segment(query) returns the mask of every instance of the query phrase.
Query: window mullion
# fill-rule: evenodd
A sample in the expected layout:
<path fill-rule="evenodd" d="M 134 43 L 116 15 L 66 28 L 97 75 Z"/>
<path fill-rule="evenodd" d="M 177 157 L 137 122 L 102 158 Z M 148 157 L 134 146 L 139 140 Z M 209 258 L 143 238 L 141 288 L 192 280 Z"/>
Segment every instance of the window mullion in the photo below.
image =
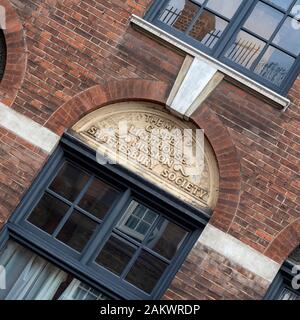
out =
<path fill-rule="evenodd" d="M 52 237 L 54 237 L 55 238 L 61 230 L 66 222 L 69 218 L 74 210 L 76 205 L 78 204 L 85 193 L 91 184 L 94 178 L 93 174 L 88 180 L 86 184 L 80 192 L 76 199 L 75 200 L 72 204 L 69 209 L 60 222 L 54 231 L 52 235 Z"/>
<path fill-rule="evenodd" d="M 204 6 L 199 6 L 199 8 L 197 12 L 193 18 L 192 19 L 190 23 L 185 32 L 186 35 L 188 35 L 194 26 L 198 19 L 201 15 L 204 10 Z"/>
<path fill-rule="evenodd" d="M 268 49 L 272 43 L 275 37 L 284 23 L 289 14 L 288 15 L 288 11 L 286 11 L 283 18 L 275 29 L 273 33 L 269 39 L 264 41 L 266 44 L 264 49 L 263 49 L 255 60 L 252 64 L 251 68 L 248 70 L 253 71 L 254 71 L 258 64 L 261 59 Z M 276 8 L 275 10 L 277 10 Z"/>
<path fill-rule="evenodd" d="M 100 231 L 92 241 L 89 246 L 83 253 L 80 260 L 83 264 L 87 264 L 90 260 L 94 254 L 96 250 L 98 251 L 104 246 L 106 241 L 110 236 L 115 225 L 116 218 L 121 218 L 121 212 L 122 214 L 132 192 L 128 189 L 124 193 L 119 200 L 115 205 L 112 211 L 108 212 L 102 223 Z"/>
<path fill-rule="evenodd" d="M 219 57 L 224 55 L 228 46 L 229 42 L 232 42 L 232 40 L 236 35 L 238 31 L 239 31 L 249 15 L 249 11 L 253 9 L 259 0 L 256 0 L 252 2 L 250 1 L 244 0 L 235 15 L 231 20 L 229 24 L 227 31 L 225 28 L 224 34 L 218 45 L 218 43 L 213 55 L 215 58 L 219 58 Z"/>

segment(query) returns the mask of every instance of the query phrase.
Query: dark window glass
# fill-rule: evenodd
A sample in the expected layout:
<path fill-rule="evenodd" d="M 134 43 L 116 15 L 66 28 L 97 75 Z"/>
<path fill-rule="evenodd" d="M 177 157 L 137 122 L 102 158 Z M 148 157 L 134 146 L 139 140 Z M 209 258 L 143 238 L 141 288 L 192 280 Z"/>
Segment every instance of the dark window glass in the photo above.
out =
<path fill-rule="evenodd" d="M 87 182 L 89 177 L 85 172 L 74 166 L 68 163 L 65 163 L 59 172 L 59 173 L 50 186 L 50 189 L 72 202 L 73 202 L 79 193 Z"/>
<path fill-rule="evenodd" d="M 124 241 L 120 239 L 115 236 L 111 236 L 104 246 L 96 260 L 96 262 L 117 275 L 121 275 L 127 265 L 131 259 L 136 250 L 136 248 L 130 245 Z"/>
<path fill-rule="evenodd" d="M 161 219 L 161 220 L 157 226 L 153 231 L 150 236 L 147 242 L 147 246 L 156 252 L 160 255 L 170 260 L 174 257 L 183 241 L 187 235 L 187 231 L 175 224 L 165 219 Z"/>
<path fill-rule="evenodd" d="M 92 214 L 98 218 L 103 219 L 105 215 L 111 207 L 115 201 L 119 194 L 120 193 L 103 182 L 98 179 L 94 179 L 94 180 L 81 200 L 79 204 L 80 207 Z"/>
<path fill-rule="evenodd" d="M 84 248 L 94 232 L 98 224 L 82 214 L 75 210 L 65 224 L 59 233 L 57 239 L 65 243 L 65 244 L 78 251 L 81 252 Z"/>
<path fill-rule="evenodd" d="M 56 198 L 46 193 L 40 201 L 39 203 L 33 211 L 28 218 L 28 221 L 44 231 L 50 234 L 52 234 L 58 225 L 62 218 L 66 213 L 69 208 L 69 206 Z"/>
<path fill-rule="evenodd" d="M 167 266 L 167 264 L 157 258 L 153 256 L 149 253 L 142 251 L 140 255 L 127 275 L 126 280 L 135 286 L 139 288 L 148 293 L 151 293 L 157 283 L 160 279 L 164 272 Z"/>

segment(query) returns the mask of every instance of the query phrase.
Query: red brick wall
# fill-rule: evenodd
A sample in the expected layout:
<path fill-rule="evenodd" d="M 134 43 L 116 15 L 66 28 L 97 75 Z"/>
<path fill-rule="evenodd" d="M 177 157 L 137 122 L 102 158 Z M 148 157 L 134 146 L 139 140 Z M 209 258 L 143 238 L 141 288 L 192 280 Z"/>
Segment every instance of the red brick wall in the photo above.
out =
<path fill-rule="evenodd" d="M 71 124 L 78 110 L 82 115 L 90 110 L 86 103 L 90 98 L 95 108 L 98 100 L 87 93 L 92 88 L 101 87 L 107 101 L 117 93 L 124 97 L 135 96 L 136 85 L 133 79 L 142 81 L 143 93 L 148 88 L 150 98 L 158 93 L 165 98 L 175 79 L 184 57 L 132 29 L 128 19 L 133 12 L 142 15 L 151 1 L 91 0 L 11 0 L 18 13 L 23 26 L 28 54 L 27 71 L 16 96 L 11 96 L 12 108 L 59 133 Z M 211 222 L 219 228 L 279 262 L 283 260 L 297 243 L 285 242 L 290 226 L 298 226 L 297 222 L 300 217 L 300 182 L 299 177 L 300 153 L 300 76 L 290 93 L 293 104 L 284 114 L 259 99 L 227 82 L 223 81 L 200 109 L 193 117 L 196 122 L 205 123 L 213 146 L 218 146 L 220 154 L 219 164 L 224 173 L 221 184 L 224 196 L 219 200 L 220 210 L 215 211 Z M 209 299 L 248 298 L 260 298 L 267 287 L 264 281 L 208 249 L 198 244 L 178 274 L 165 298 L 205 298 Z M 15 207 L 46 159 L 46 154 L 1 128 L 0 135 L 0 163 L 1 167 L 0 182 L 0 223 L 6 220 Z M 117 80 L 124 80 L 124 89 L 117 89 Z M 71 104 L 71 98 L 81 93 L 82 99 L 77 97 Z"/>
<path fill-rule="evenodd" d="M 169 300 L 246 300 L 261 299 L 264 295 L 268 287 L 268 282 L 264 279 L 250 272 L 238 265 L 230 261 L 211 249 L 199 243 L 197 243 L 173 281 L 170 287 L 164 295 L 164 299 Z"/>
<path fill-rule="evenodd" d="M 259 251 L 264 253 L 281 231 L 300 217 L 300 177 L 299 173 L 300 161 L 300 116 L 299 91 L 297 91 L 299 84 L 299 79 L 290 93 L 293 103 L 286 112 L 282 112 L 268 105 L 252 95 L 227 82 L 222 82 L 205 103 L 208 108 L 214 111 L 228 129 L 239 155 L 241 168 L 242 182 L 239 205 L 235 215 L 232 221 L 223 221 L 223 230 L 229 229 L 230 234 Z M 275 259 L 280 262 L 289 254 L 282 251 L 282 256 Z"/>
<path fill-rule="evenodd" d="M 23 85 L 12 107 L 22 113 L 41 124 L 45 123 L 54 112 L 65 102 L 80 92 L 97 84 L 116 79 L 134 78 L 166 81 L 171 84 L 175 78 L 182 62 L 183 57 L 171 52 L 165 47 L 133 30 L 129 25 L 129 19 L 132 13 L 142 14 L 150 1 L 127 1 L 115 0 L 111 1 L 77 0 L 47 0 L 30 0 L 25 2 L 21 1 L 13 1 L 25 28 L 27 46 L 29 51 L 27 70 Z"/>
<path fill-rule="evenodd" d="M 47 157 L 47 156 L 43 151 L 8 131 L 0 127 L 0 200 L 0 228 L 6 221 L 17 205 L 20 201 L 21 197 L 31 184 L 38 171 L 39 171 Z"/>

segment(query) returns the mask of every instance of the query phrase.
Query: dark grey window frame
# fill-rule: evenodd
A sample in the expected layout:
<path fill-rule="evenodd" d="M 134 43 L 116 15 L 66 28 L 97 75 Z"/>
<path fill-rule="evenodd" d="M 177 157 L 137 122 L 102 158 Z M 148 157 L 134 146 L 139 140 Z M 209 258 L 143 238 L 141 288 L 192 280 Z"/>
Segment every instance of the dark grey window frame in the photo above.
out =
<path fill-rule="evenodd" d="M 286 78 L 283 82 L 283 85 L 279 87 L 266 80 L 258 75 L 226 58 L 224 53 L 233 44 L 235 37 L 242 28 L 243 25 L 251 13 L 255 6 L 260 1 L 264 2 L 277 10 L 280 8 L 266 0 L 243 0 L 243 1 L 240 7 L 232 18 L 230 23 L 224 31 L 222 37 L 215 46 L 213 50 L 209 49 L 198 41 L 187 35 L 186 34 L 159 21 L 158 18 L 170 0 L 155 0 L 154 2 L 147 12 L 144 18 L 158 27 L 177 37 L 185 42 L 210 55 L 220 61 L 261 84 L 282 95 L 286 96 L 300 72 L 300 55 L 296 58 L 295 62 Z M 270 38 L 267 42 L 264 38 L 263 41 L 267 44 L 258 57 L 257 61 L 261 58 L 267 49 Z M 277 27 L 278 31 L 285 20 L 284 18 Z M 290 9 L 294 6 L 297 0 L 294 0 L 289 8 Z M 280 50 L 291 55 L 291 54 L 284 50 L 280 46 Z M 215 14 L 215 12 L 207 8 L 204 9 Z M 255 37 L 261 40 L 262 38 L 255 34 Z M 250 35 L 254 35 L 251 31 L 247 30 Z M 277 48 L 276 44 L 272 44 L 273 47 Z M 222 15 L 217 14 L 218 16 L 222 17 Z M 196 1 L 190 0 L 192 2 Z"/>
<path fill-rule="evenodd" d="M 0 250 L 9 239 L 13 239 L 82 281 L 101 291 L 114 299 L 143 300 L 152 300 L 161 298 L 180 267 L 200 235 L 209 218 L 209 213 L 191 207 L 139 177 L 119 165 L 101 165 L 97 163 L 95 151 L 84 144 L 69 133 L 65 133 L 58 148 L 50 158 L 13 214 L 0 233 Z M 131 200 L 132 196 L 155 211 L 162 213 L 170 220 L 176 222 L 192 231 L 184 242 L 183 246 L 166 270 L 161 279 L 151 294 L 148 294 L 128 283 L 117 281 L 117 277 L 107 270 L 100 270 L 98 265 L 94 263 L 87 265 L 90 261 L 87 257 L 92 257 L 92 253 L 99 249 L 99 239 L 95 241 L 97 237 L 103 240 L 108 238 L 126 205 Z M 58 169 L 66 159 L 101 177 L 107 183 L 120 188 L 124 192 L 115 206 L 108 214 L 102 225 L 102 234 L 96 232 L 81 254 L 61 243 L 25 220 L 32 211 L 57 173 Z"/>

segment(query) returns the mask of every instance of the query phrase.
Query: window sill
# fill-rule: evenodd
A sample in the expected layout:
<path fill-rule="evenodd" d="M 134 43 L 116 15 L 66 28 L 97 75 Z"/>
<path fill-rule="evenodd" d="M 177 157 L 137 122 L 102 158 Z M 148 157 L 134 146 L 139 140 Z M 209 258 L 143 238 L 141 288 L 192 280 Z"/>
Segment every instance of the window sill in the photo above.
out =
<path fill-rule="evenodd" d="M 226 79 L 231 82 L 258 96 L 263 100 L 280 110 L 284 111 L 290 106 L 290 101 L 288 98 L 284 97 L 246 76 L 204 53 L 170 34 L 145 20 L 135 15 L 132 15 L 131 20 L 132 25 L 141 31 L 166 43 L 174 48 L 178 49 L 186 54 L 196 57 L 204 59 L 219 71 L 224 74 Z"/>

